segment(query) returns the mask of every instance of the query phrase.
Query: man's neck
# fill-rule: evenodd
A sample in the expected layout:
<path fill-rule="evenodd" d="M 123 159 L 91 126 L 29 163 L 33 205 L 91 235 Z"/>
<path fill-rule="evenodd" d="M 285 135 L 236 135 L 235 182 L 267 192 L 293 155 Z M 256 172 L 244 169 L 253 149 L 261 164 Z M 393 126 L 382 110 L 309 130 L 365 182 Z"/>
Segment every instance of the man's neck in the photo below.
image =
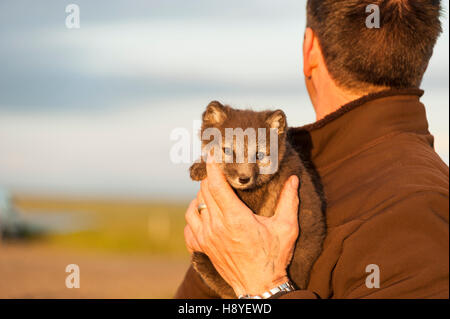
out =
<path fill-rule="evenodd" d="M 371 92 L 357 94 L 342 90 L 336 87 L 328 89 L 326 94 L 317 94 L 316 98 L 314 102 L 314 107 L 316 115 L 317 122 L 329 114 L 334 112 L 344 105 L 353 101 Z"/>

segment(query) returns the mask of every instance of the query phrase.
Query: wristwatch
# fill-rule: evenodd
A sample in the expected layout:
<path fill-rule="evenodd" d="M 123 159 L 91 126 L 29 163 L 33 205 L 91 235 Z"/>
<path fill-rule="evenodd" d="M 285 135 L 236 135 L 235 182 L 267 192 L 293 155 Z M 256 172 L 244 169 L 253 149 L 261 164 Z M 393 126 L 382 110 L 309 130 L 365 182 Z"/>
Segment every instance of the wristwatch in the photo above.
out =
<path fill-rule="evenodd" d="M 276 287 L 269 290 L 269 291 L 262 293 L 264 294 L 252 296 L 247 294 L 245 295 L 241 295 L 237 298 L 242 299 L 268 299 L 273 297 L 276 295 L 282 295 L 289 292 L 295 291 L 295 287 L 288 281 Z"/>

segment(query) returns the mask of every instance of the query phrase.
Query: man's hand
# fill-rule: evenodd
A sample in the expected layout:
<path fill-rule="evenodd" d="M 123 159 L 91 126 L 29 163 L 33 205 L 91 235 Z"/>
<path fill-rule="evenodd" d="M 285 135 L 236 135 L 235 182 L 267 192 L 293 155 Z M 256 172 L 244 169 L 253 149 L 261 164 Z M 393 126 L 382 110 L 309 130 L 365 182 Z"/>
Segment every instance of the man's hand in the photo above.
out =
<path fill-rule="evenodd" d="M 270 218 L 255 215 L 235 194 L 211 156 L 209 156 L 207 166 L 207 178 L 201 182 L 201 189 L 196 199 L 192 201 L 186 213 L 185 241 L 190 252 L 196 251 L 203 252 L 208 256 L 218 272 L 230 285 L 238 296 L 244 294 L 259 295 L 287 281 L 287 273 L 286 269 L 292 257 L 295 242 L 298 235 L 298 177 L 292 176 L 285 185 L 279 200 L 274 216 Z M 197 206 L 201 203 L 206 204 L 207 208 L 198 213 Z"/>

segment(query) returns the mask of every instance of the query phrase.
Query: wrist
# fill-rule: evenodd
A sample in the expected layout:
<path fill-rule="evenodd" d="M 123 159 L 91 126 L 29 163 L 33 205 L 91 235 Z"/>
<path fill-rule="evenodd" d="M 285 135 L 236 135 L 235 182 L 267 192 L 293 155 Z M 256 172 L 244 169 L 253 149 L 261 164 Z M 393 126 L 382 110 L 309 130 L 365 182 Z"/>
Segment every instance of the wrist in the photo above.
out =
<path fill-rule="evenodd" d="M 260 294 L 253 295 L 253 294 L 238 295 L 239 300 L 240 299 L 267 299 L 278 298 L 283 295 L 292 292 L 296 290 L 295 286 L 288 280 L 279 285 L 276 286 Z"/>
<path fill-rule="evenodd" d="M 288 275 L 284 274 L 267 281 L 262 282 L 260 281 L 254 284 L 251 284 L 246 287 L 236 287 L 234 290 L 237 296 L 244 295 L 258 296 L 264 293 L 289 281 Z"/>

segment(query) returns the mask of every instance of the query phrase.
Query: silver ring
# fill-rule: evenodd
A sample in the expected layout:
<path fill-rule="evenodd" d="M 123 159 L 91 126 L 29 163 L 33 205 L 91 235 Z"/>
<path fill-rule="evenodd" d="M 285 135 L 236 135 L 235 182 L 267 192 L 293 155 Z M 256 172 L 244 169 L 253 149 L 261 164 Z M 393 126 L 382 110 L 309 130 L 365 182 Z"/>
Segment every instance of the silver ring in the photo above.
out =
<path fill-rule="evenodd" d="M 201 212 L 202 210 L 207 209 L 207 208 L 206 204 L 202 203 L 198 205 L 197 209 L 200 214 L 201 214 Z"/>

